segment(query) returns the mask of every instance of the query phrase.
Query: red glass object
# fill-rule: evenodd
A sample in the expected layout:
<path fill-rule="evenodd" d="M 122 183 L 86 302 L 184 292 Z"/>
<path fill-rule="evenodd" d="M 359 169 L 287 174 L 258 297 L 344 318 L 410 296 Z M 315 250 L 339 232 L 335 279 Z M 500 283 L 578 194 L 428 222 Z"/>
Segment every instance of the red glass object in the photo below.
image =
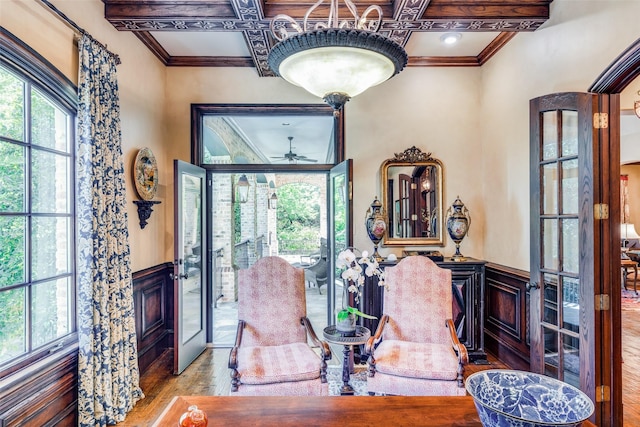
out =
<path fill-rule="evenodd" d="M 208 424 L 208 420 L 205 412 L 197 408 L 194 404 L 193 406 L 189 406 L 187 411 L 180 418 L 179 423 L 179 427 L 206 427 Z"/>

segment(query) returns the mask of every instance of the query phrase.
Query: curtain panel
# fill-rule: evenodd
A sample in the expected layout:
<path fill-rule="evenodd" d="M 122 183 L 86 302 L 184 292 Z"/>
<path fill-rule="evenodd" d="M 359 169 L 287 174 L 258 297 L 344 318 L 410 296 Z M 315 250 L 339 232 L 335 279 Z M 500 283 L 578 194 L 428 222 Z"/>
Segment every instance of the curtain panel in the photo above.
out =
<path fill-rule="evenodd" d="M 626 175 L 621 175 L 620 180 L 620 184 L 621 192 L 620 190 L 621 204 L 621 217 L 620 219 L 622 224 L 625 224 L 629 222 L 630 210 L 629 204 L 628 185 L 628 175 L 624 174 Z"/>
<path fill-rule="evenodd" d="M 104 426 L 122 421 L 138 400 L 144 397 L 139 385 L 132 279 L 126 205 L 124 172 L 121 139 L 119 98 L 116 74 L 116 58 L 88 34 L 83 34 L 79 43 L 80 58 L 79 62 L 77 166 L 77 207 L 78 261 L 77 265 L 79 357 L 78 409 L 80 426 Z"/>

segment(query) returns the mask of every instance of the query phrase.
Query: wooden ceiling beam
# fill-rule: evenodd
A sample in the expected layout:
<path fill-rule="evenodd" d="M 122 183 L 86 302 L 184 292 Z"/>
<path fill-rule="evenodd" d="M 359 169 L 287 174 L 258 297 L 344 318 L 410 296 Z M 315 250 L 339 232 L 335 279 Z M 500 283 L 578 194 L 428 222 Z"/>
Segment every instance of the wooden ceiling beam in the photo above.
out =
<path fill-rule="evenodd" d="M 272 42 L 269 31 L 271 20 L 276 14 L 286 14 L 300 22 L 316 0 L 103 0 L 105 7 L 105 17 L 117 30 L 133 32 L 165 66 L 222 67 L 255 67 L 260 76 L 272 76 L 273 72 L 269 68 L 267 62 L 268 51 Z M 520 31 L 534 31 L 549 19 L 549 0 L 354 0 L 360 14 L 370 5 L 377 4 L 383 9 L 383 19 L 380 32 L 404 46 L 413 32 L 497 32 L 501 33 L 477 56 L 447 57 L 422 56 L 409 58 L 408 67 L 441 66 L 481 66 Z M 251 57 L 171 56 L 153 36 L 151 31 L 171 31 L 182 32 L 197 31 L 242 32 Z M 312 13 L 310 25 L 320 22 L 325 22 L 328 17 L 330 0 L 326 1 Z M 352 16 L 343 1 L 339 0 L 338 16 L 342 20 L 349 20 Z"/>
<path fill-rule="evenodd" d="M 456 20 L 425 20 L 421 19 L 414 21 L 400 21 L 384 20 L 381 26 L 381 33 L 399 30 L 415 32 L 445 32 L 449 31 L 468 32 L 477 32 L 534 31 L 542 25 L 546 20 L 542 19 L 534 20 L 478 19 Z M 197 31 L 213 31 L 232 32 L 262 29 L 269 29 L 270 19 L 254 20 L 230 19 L 186 20 L 166 19 L 135 19 L 113 20 L 109 22 L 117 29 L 121 31 L 178 31 L 182 32 Z"/>
<path fill-rule="evenodd" d="M 145 1 L 127 0 L 102 0 L 105 4 L 105 17 L 108 21 L 137 20 L 152 20 L 156 19 L 167 20 L 208 19 L 235 18 L 236 16 L 229 0 L 195 1 L 159 1 L 149 0 Z"/>
<path fill-rule="evenodd" d="M 227 18 L 238 19 L 230 0 L 192 1 L 163 1 L 103 0 L 105 4 L 105 17 L 109 22 L 128 21 L 215 20 Z M 420 20 L 442 22 L 457 20 L 495 20 L 516 21 L 549 19 L 549 1 L 529 1 L 485 0 L 469 2 L 455 2 L 449 0 L 445 2 L 434 0 L 430 2 L 419 2 L 425 6 Z M 310 1 L 301 2 L 277 1 L 275 2 L 260 2 L 260 7 L 264 12 L 264 17 L 269 19 L 278 14 L 285 14 L 297 19 L 302 19 L 314 2 Z M 355 3 L 360 14 L 370 5 L 377 4 L 382 8 L 384 21 L 388 21 L 402 12 L 394 10 L 394 3 L 387 1 L 371 1 L 363 0 Z M 328 0 L 315 10 L 311 17 L 319 20 L 328 17 L 329 5 Z M 340 1 L 338 16 L 343 19 L 349 19 L 351 15 L 345 4 Z M 397 1 L 396 6 L 406 3 Z"/>

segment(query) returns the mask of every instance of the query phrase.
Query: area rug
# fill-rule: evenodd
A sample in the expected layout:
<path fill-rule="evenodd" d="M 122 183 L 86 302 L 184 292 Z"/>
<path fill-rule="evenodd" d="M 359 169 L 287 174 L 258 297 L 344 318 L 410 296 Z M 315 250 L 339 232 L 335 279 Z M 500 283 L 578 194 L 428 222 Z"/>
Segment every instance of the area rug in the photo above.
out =
<path fill-rule="evenodd" d="M 350 379 L 349 384 L 353 387 L 355 395 L 366 396 L 368 395 L 367 390 L 367 385 L 366 381 L 367 375 L 367 370 L 366 366 L 356 366 L 354 373 L 350 375 Z M 334 396 L 340 395 L 340 390 L 343 384 L 342 377 L 342 366 L 333 365 L 328 367 L 327 372 L 327 377 L 329 384 L 329 395 Z"/>
<path fill-rule="evenodd" d="M 621 307 L 622 311 L 635 311 L 640 310 L 640 295 L 638 295 L 632 290 L 624 290 L 624 288 L 621 292 Z"/>
<path fill-rule="evenodd" d="M 623 300 L 627 300 L 628 302 L 639 303 L 640 301 L 640 294 L 632 290 L 622 289 L 621 294 L 622 301 Z"/>

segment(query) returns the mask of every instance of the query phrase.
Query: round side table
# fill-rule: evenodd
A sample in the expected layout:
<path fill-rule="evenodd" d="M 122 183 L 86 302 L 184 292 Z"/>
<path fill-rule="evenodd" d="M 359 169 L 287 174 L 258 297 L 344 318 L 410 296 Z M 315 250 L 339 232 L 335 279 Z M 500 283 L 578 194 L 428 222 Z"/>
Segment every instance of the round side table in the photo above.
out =
<path fill-rule="evenodd" d="M 350 378 L 349 361 L 350 352 L 353 345 L 358 345 L 365 344 L 371 335 L 370 329 L 357 325 L 355 332 L 349 333 L 341 332 L 337 330 L 335 325 L 331 325 L 324 328 L 323 333 L 324 338 L 330 343 L 344 346 L 343 353 L 343 364 L 342 377 L 343 383 L 340 394 L 343 395 L 354 395 L 354 389 L 349 383 Z"/>

